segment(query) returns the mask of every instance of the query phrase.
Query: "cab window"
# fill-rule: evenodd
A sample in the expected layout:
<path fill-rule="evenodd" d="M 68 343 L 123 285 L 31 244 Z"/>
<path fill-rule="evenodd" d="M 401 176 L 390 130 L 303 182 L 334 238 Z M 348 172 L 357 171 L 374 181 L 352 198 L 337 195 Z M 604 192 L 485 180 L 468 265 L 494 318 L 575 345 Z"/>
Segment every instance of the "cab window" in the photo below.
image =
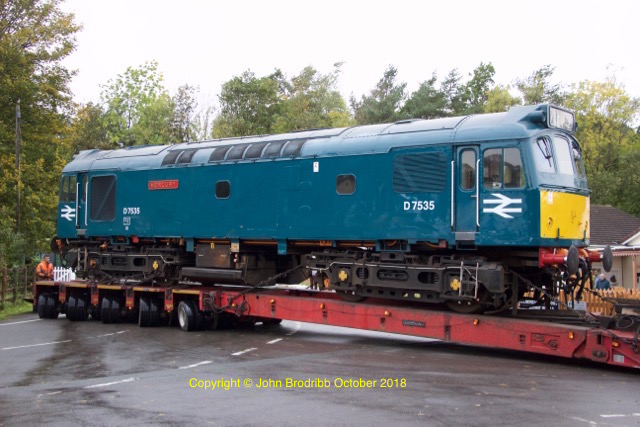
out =
<path fill-rule="evenodd" d="M 534 144 L 533 149 L 533 156 L 536 167 L 539 172 L 555 173 L 555 166 L 554 162 L 552 145 L 550 137 L 545 136 L 537 139 Z"/>
<path fill-rule="evenodd" d="M 484 151 L 483 160 L 483 184 L 485 189 L 493 190 L 506 188 L 507 189 L 523 188 L 525 185 L 525 180 L 522 161 L 519 148 L 511 147 L 509 148 L 502 148 L 488 149 Z"/>
<path fill-rule="evenodd" d="M 61 181 L 60 194 L 60 202 L 75 202 L 76 192 L 76 180 L 75 176 L 64 176 Z"/>
<path fill-rule="evenodd" d="M 558 172 L 562 174 L 574 175 L 573 154 L 567 139 L 556 134 L 553 139 L 554 147 L 557 158 L 558 168 Z"/>

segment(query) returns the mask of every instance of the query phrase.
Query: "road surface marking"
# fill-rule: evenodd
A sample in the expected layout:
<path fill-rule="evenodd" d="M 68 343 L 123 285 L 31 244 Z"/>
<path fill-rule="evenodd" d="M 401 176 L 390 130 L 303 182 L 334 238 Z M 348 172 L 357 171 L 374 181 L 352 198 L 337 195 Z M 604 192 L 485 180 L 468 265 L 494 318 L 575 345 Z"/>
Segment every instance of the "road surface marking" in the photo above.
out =
<path fill-rule="evenodd" d="M 110 333 L 96 336 L 96 338 L 100 337 L 104 337 L 111 336 L 124 333 L 129 332 L 129 330 L 125 330 L 123 331 L 119 331 L 114 333 Z"/>
<path fill-rule="evenodd" d="M 187 369 L 195 367 L 212 363 L 212 361 L 205 361 L 186 366 L 179 367 L 178 369 Z"/>
<path fill-rule="evenodd" d="M 256 348 L 250 348 L 239 352 L 233 353 L 230 355 L 236 356 L 243 355 L 241 354 L 247 353 L 258 349 Z"/>
<path fill-rule="evenodd" d="M 601 414 L 600 417 L 605 418 L 622 418 L 627 416 L 623 414 L 609 414 L 605 415 Z"/>
<path fill-rule="evenodd" d="M 288 336 L 290 336 L 298 332 L 301 327 L 301 323 L 299 322 L 294 322 L 296 323 L 296 327 L 295 325 L 294 330 L 286 334 Z"/>
<path fill-rule="evenodd" d="M 41 319 L 35 319 L 31 320 L 21 321 L 16 322 L 6 323 L 1 323 L 0 326 L 4 326 L 11 325 L 19 324 L 33 322 L 43 320 Z"/>
<path fill-rule="evenodd" d="M 1 350 L 9 350 L 25 348 L 41 346 L 52 345 L 63 343 L 71 342 L 73 340 L 65 340 L 63 341 L 53 342 L 36 344 L 20 346 L 10 347 L 0 349 Z"/>
<path fill-rule="evenodd" d="M 275 339 L 271 341 L 267 342 L 267 344 L 274 344 L 284 339 L 282 338 L 277 338 L 279 339 Z"/>
<path fill-rule="evenodd" d="M 136 381 L 138 378 L 133 377 L 122 380 L 106 383 L 97 384 L 84 387 L 84 389 L 88 389 L 102 387 L 125 383 Z"/>

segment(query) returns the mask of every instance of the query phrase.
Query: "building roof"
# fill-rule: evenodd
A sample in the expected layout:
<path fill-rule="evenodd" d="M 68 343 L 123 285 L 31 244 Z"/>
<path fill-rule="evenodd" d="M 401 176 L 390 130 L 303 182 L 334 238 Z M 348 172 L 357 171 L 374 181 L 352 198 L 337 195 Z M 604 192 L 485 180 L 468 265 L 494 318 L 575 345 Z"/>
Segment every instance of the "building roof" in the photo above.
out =
<path fill-rule="evenodd" d="M 591 218 L 590 245 L 621 245 L 640 231 L 640 219 L 632 215 L 628 214 L 608 205 L 591 205 Z"/>

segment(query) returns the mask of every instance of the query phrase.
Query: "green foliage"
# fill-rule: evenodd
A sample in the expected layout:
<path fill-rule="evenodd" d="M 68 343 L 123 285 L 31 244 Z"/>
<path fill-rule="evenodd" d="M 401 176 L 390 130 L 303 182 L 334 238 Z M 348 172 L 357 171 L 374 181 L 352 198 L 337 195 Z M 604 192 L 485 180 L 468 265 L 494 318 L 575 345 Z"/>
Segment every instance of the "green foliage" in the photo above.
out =
<path fill-rule="evenodd" d="M 281 133 L 305 129 L 339 127 L 348 126 L 352 121 L 345 102 L 337 88 L 341 64 L 336 64 L 334 70 L 327 74 L 321 74 L 312 67 L 306 67 L 296 76 L 288 80 L 281 71 L 277 70 L 269 76 L 258 78 L 250 70 L 224 83 L 219 97 L 221 112 L 214 120 L 213 136 L 217 138 L 223 137 Z"/>
<path fill-rule="evenodd" d="M 493 77 L 495 73 L 495 69 L 491 63 L 485 64 L 482 61 L 479 66 L 475 68 L 471 76 L 471 78 L 464 87 L 464 99 L 466 102 L 466 107 L 465 114 L 478 114 L 484 112 L 486 102 L 487 102 L 488 93 L 494 83 Z"/>
<path fill-rule="evenodd" d="M 62 65 L 61 61 L 72 52 L 75 46 L 75 34 L 79 29 L 72 14 L 66 14 L 59 9 L 60 0 L 15 0 L 0 2 L 0 177 L 0 219 L 0 257 L 9 257 L 2 262 L 13 262 L 16 251 L 31 254 L 47 247 L 49 238 L 54 234 L 55 220 L 56 189 L 64 159 L 68 152 L 66 134 L 72 107 L 69 83 L 73 73 Z M 16 106 L 20 99 L 21 161 L 20 174 L 16 169 L 15 163 L 16 119 Z M 15 222 L 8 219 L 15 217 L 17 187 L 21 194 L 21 221 L 19 231 L 15 231 Z"/>
<path fill-rule="evenodd" d="M 245 136 L 271 133 L 271 128 L 275 117 L 280 111 L 282 102 L 279 96 L 279 79 L 282 73 L 278 70 L 270 76 L 259 78 L 251 71 L 247 70 L 239 76 L 233 78 L 223 84 L 219 99 L 221 112 L 214 121 L 213 130 L 213 136 L 217 138 L 235 136 Z"/>
<path fill-rule="evenodd" d="M 90 102 L 79 107 L 73 120 L 70 129 L 70 154 L 89 149 L 102 149 L 106 150 L 118 147 L 109 139 L 108 127 L 107 128 L 103 110 L 97 105 Z"/>
<path fill-rule="evenodd" d="M 273 129 L 276 133 L 317 128 L 325 128 L 344 127 L 350 125 L 350 116 L 345 102 L 337 88 L 341 64 L 336 64 L 333 72 L 326 74 L 319 73 L 311 66 L 306 67 L 286 85 L 281 84 L 280 87 L 285 89 L 280 114 L 276 117 Z"/>
<path fill-rule="evenodd" d="M 172 140 L 179 142 L 188 142 L 194 140 L 196 132 L 193 123 L 197 103 L 196 96 L 198 89 L 192 86 L 186 84 L 179 87 L 177 92 L 172 98 L 173 113 L 171 126 Z"/>
<path fill-rule="evenodd" d="M 412 93 L 404 105 L 401 110 L 401 115 L 405 117 L 415 118 L 430 119 L 443 117 L 447 115 L 446 111 L 448 100 L 447 95 L 436 87 L 437 76 L 434 72 L 431 78 L 421 83 L 418 89 Z"/>
<path fill-rule="evenodd" d="M 506 112 L 511 107 L 520 104 L 520 99 L 511 95 L 509 86 L 498 85 L 487 92 L 487 98 L 484 107 L 484 113 Z"/>
<path fill-rule="evenodd" d="M 530 76 L 525 79 L 516 79 L 516 86 L 522 93 L 525 105 L 530 105 L 544 103 L 553 103 L 557 105 L 562 105 L 564 100 L 565 95 L 560 84 L 552 84 L 550 80 L 554 72 L 555 68 L 550 65 L 546 65 L 541 68 L 533 72 Z"/>
<path fill-rule="evenodd" d="M 169 142 L 171 124 L 173 119 L 173 108 L 172 101 L 163 85 L 163 76 L 158 70 L 158 65 L 156 61 L 150 61 L 137 68 L 128 67 L 123 74 L 117 76 L 115 80 L 110 80 L 102 88 L 101 100 L 107 106 L 104 118 L 108 136 L 110 142 L 127 146 L 153 144 L 160 144 Z"/>
<path fill-rule="evenodd" d="M 441 84 L 441 92 L 443 93 L 446 100 L 445 111 L 446 115 L 453 116 L 462 115 L 466 108 L 466 99 L 464 87 L 461 83 L 461 76 L 456 68 L 450 71 Z"/>
<path fill-rule="evenodd" d="M 640 99 L 630 97 L 622 86 L 611 78 L 604 82 L 585 81 L 573 86 L 571 92 L 567 95 L 565 106 L 576 112 L 579 128 L 576 136 L 582 147 L 590 187 L 592 191 L 592 202 L 598 204 L 609 204 L 633 214 L 640 215 L 640 200 L 637 196 L 637 186 L 640 181 L 640 168 L 634 167 L 640 159 L 640 136 L 632 127 L 640 117 Z"/>
<path fill-rule="evenodd" d="M 393 122 L 401 118 L 400 110 L 406 97 L 405 91 L 407 83 L 397 83 L 397 70 L 394 66 L 390 65 L 385 71 L 383 76 L 367 96 L 363 95 L 359 102 L 353 95 L 350 99 L 351 108 L 353 109 L 356 122 L 361 125 L 369 124 Z"/>

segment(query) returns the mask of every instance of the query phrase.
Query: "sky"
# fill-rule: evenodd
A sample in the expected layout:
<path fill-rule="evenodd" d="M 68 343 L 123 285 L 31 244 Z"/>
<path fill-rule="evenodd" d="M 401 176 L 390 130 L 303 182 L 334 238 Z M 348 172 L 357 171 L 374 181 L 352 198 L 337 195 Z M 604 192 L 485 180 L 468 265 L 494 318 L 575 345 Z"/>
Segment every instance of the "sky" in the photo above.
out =
<path fill-rule="evenodd" d="M 347 100 L 352 93 L 358 98 L 371 90 L 390 64 L 398 68 L 398 80 L 406 83 L 412 92 L 435 71 L 441 79 L 454 67 L 466 78 L 482 62 L 491 62 L 495 68 L 495 83 L 507 85 L 548 64 L 555 67 L 554 82 L 567 85 L 585 80 L 602 81 L 611 76 L 624 85 L 631 96 L 640 97 L 640 58 L 638 54 L 640 2 L 636 0 L 581 1 L 567 0 L 520 1 L 516 0 L 421 0 L 350 0 L 313 2 L 298 0 L 65 0 L 60 8 L 75 14 L 76 22 L 84 27 L 77 37 L 77 49 L 65 61 L 65 65 L 78 71 L 70 86 L 77 102 L 99 101 L 101 87 L 130 67 L 138 67 L 146 61 L 156 60 L 164 77 L 165 86 L 172 95 L 180 85 L 189 84 L 200 88 L 200 104 L 216 105 L 222 83 L 250 68 L 260 78 L 279 68 L 291 78 L 309 64 L 324 74 L 332 71 L 334 62 L 344 62 L 339 82 L 340 91 Z"/>

